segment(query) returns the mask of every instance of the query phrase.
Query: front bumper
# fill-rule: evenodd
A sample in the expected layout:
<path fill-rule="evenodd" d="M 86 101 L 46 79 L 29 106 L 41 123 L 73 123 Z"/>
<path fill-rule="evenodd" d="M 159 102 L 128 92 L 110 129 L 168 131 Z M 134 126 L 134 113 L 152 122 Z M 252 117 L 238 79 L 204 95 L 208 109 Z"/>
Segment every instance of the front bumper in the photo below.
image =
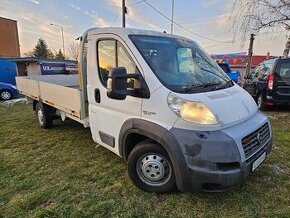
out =
<path fill-rule="evenodd" d="M 270 125 L 267 117 L 261 113 L 257 113 L 256 115 L 242 123 L 219 131 L 205 132 L 200 132 L 173 128 L 169 131 L 174 135 L 182 149 L 188 168 L 188 175 L 183 178 L 190 179 L 190 187 L 182 188 L 188 191 L 200 191 L 217 192 L 224 191 L 239 183 L 243 179 L 252 171 L 252 163 L 265 152 L 267 156 L 270 153 L 272 144 L 272 134 Z M 246 157 L 241 140 L 246 136 L 254 132 L 266 123 L 268 123 L 269 127 L 269 137 L 262 143 L 260 147 L 248 156 Z"/>

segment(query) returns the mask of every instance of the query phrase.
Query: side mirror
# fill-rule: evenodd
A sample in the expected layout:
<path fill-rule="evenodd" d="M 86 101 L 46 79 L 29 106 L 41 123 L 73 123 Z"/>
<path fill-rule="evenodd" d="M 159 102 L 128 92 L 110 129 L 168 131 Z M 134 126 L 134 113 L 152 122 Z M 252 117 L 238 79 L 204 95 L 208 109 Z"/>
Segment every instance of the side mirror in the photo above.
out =
<path fill-rule="evenodd" d="M 128 89 L 127 84 L 127 79 L 140 79 L 140 76 L 137 74 L 127 74 L 126 68 L 124 67 L 115 67 L 117 68 L 113 68 L 109 73 L 109 74 L 107 82 L 107 96 L 110 98 L 114 99 L 123 100 L 125 99 L 127 95 L 134 95 L 134 94 L 136 90 L 134 89 Z"/>

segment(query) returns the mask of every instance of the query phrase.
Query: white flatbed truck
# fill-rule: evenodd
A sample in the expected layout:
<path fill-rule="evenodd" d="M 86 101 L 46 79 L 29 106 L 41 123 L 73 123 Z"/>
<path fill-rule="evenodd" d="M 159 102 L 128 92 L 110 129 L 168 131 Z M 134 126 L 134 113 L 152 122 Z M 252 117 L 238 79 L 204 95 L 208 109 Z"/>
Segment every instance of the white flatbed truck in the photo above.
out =
<path fill-rule="evenodd" d="M 31 100 L 41 128 L 52 128 L 54 118 L 60 117 L 63 121 L 66 117 L 77 121 L 90 128 L 93 140 L 123 158 L 128 163 L 128 174 L 135 185 L 145 191 L 163 193 L 177 189 L 181 191 L 207 191 L 214 192 L 225 191 L 238 183 L 261 164 L 270 152 L 272 143 L 272 131 L 268 118 L 258 110 L 255 102 L 249 94 L 233 82 L 211 58 L 195 42 L 184 37 L 151 31 L 125 28 L 93 28 L 85 32 L 81 38 L 79 69 L 79 75 L 64 75 L 21 77 L 16 78 L 17 87 L 21 93 Z"/>

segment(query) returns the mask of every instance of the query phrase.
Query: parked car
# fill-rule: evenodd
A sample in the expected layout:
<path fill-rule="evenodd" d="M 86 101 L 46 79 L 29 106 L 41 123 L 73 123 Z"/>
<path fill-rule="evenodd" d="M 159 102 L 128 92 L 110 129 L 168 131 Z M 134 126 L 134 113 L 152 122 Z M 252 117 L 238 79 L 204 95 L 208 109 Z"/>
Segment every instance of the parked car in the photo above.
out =
<path fill-rule="evenodd" d="M 158 32 L 137 29 L 115 28 L 92 28 L 85 32 L 81 38 L 80 46 L 80 78 L 76 75 L 47 75 L 28 77 L 16 77 L 18 90 L 30 99 L 37 116 L 40 127 L 45 129 L 53 127 L 53 120 L 57 115 L 63 120 L 69 118 L 81 123 L 86 127 L 90 127 L 92 137 L 94 141 L 123 158 L 128 163 L 128 175 L 136 186 L 146 191 L 162 193 L 174 191 L 176 188 L 182 191 L 208 191 L 215 192 L 224 191 L 236 185 L 261 164 L 270 152 L 272 143 L 272 132 L 268 117 L 258 111 L 255 101 L 246 91 L 233 82 L 201 47 L 195 42 L 184 37 Z"/>
<path fill-rule="evenodd" d="M 277 58 L 273 59 L 264 61 L 256 67 L 256 68 L 249 76 L 245 77 L 246 80 L 243 88 L 248 91 L 251 95 L 256 101 L 259 109 L 264 110 L 274 105 L 286 105 L 290 104 L 290 58 Z"/>
<path fill-rule="evenodd" d="M 223 69 L 223 70 L 234 82 L 240 86 L 241 86 L 241 76 L 239 71 L 232 71 L 230 66 L 229 64 L 224 62 L 221 62 L 217 64 Z"/>
<path fill-rule="evenodd" d="M 4 83 L 0 82 L 0 99 L 6 101 L 4 100 L 9 100 L 18 95 L 18 92 L 16 87 L 8 83 Z"/>

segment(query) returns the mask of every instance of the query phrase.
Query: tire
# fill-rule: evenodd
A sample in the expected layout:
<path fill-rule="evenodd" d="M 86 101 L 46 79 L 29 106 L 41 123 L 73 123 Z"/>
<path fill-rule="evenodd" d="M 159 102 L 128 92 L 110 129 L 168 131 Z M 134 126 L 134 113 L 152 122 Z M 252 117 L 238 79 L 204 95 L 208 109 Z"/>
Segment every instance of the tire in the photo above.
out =
<path fill-rule="evenodd" d="M 40 127 L 44 129 L 48 129 L 52 127 L 53 125 L 53 117 L 50 110 L 49 106 L 45 105 L 40 102 L 39 101 L 36 105 L 36 113 Z"/>
<path fill-rule="evenodd" d="M 163 193 L 167 193 L 172 192 L 176 190 L 176 186 L 174 172 L 172 164 L 170 159 L 166 151 L 159 144 L 149 141 L 145 141 L 138 144 L 134 148 L 131 152 L 128 158 L 128 174 L 132 181 L 136 186 L 142 190 L 149 192 Z"/>
<path fill-rule="evenodd" d="M 262 94 L 259 94 L 257 97 L 257 104 L 258 108 L 262 111 L 264 111 L 268 109 L 268 107 L 265 103 L 264 98 L 263 100 Z"/>
<path fill-rule="evenodd" d="M 10 90 L 4 89 L 6 90 L 1 90 L 0 93 L 0 99 L 5 101 L 8 100 L 12 99 L 13 95 Z"/>

